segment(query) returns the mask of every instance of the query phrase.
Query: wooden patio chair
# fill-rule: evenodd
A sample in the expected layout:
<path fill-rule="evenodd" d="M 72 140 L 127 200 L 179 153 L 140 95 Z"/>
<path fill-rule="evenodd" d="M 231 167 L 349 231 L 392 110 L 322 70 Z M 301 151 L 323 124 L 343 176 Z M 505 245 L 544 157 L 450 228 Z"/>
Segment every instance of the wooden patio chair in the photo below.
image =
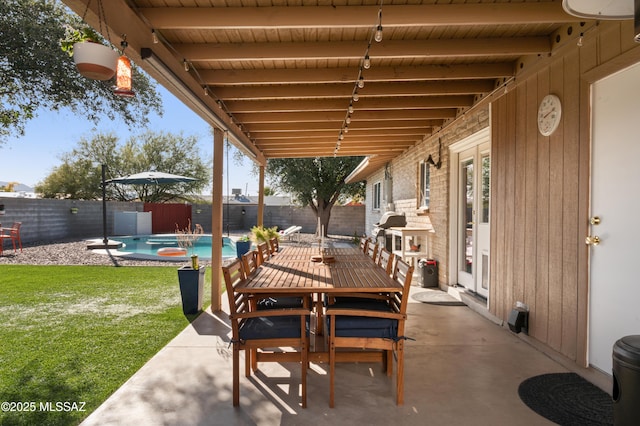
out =
<path fill-rule="evenodd" d="M 279 241 L 278 237 L 274 237 L 269 240 L 270 253 L 272 257 L 274 255 L 279 251 Z"/>
<path fill-rule="evenodd" d="M 375 263 L 376 256 L 377 258 L 378 244 L 374 243 L 370 241 L 367 245 L 365 254 L 366 253 Z"/>
<path fill-rule="evenodd" d="M 387 275 L 391 275 L 393 270 L 394 254 L 383 248 L 379 250 L 378 262 L 376 263 L 386 271 Z"/>
<path fill-rule="evenodd" d="M 257 245 L 257 250 L 258 254 L 257 256 L 258 262 L 258 266 L 270 259 L 271 254 L 270 252 L 269 245 L 266 241 Z"/>
<path fill-rule="evenodd" d="M 374 263 L 379 264 L 380 262 L 380 256 L 383 249 L 385 249 L 384 245 L 383 244 L 379 244 L 377 253 L 375 258 L 374 259 Z"/>
<path fill-rule="evenodd" d="M 394 269 L 393 279 L 403 286 L 403 291 L 392 295 L 386 308 L 381 304 L 377 304 L 365 309 L 335 306 L 330 306 L 326 312 L 326 329 L 328 334 L 329 352 L 330 397 L 329 402 L 330 407 L 334 407 L 335 394 L 334 390 L 336 370 L 336 350 L 342 348 L 353 348 L 383 351 L 383 363 L 388 376 L 392 376 L 393 364 L 393 353 L 395 352 L 397 359 L 396 384 L 396 405 L 402 405 L 404 400 L 404 332 L 408 299 L 413 271 L 413 267 L 399 258 Z"/>
<path fill-rule="evenodd" d="M 16 241 L 22 253 L 22 246 L 20 232 L 21 222 L 14 222 L 11 228 L 0 228 L 0 254 L 4 253 L 3 252 L 4 240 L 11 240 L 13 246 L 14 252 L 17 252 L 16 247 Z"/>
<path fill-rule="evenodd" d="M 359 246 L 363 253 L 367 254 L 367 247 L 369 243 L 369 242 L 368 238 L 364 237 L 361 237 Z"/>
<path fill-rule="evenodd" d="M 241 260 L 237 259 L 230 264 L 222 268 L 229 302 L 233 351 L 233 406 L 239 406 L 239 354 L 241 350 L 245 350 L 245 377 L 250 377 L 252 364 L 255 372 L 260 361 L 267 362 L 299 362 L 301 366 L 301 384 L 302 390 L 301 401 L 302 407 L 306 408 L 307 401 L 306 386 L 307 382 L 308 354 L 309 343 L 306 328 L 310 311 L 308 307 L 293 309 L 275 309 L 255 311 L 250 310 L 250 297 L 246 294 L 237 292 L 236 288 L 246 280 Z M 290 351 L 282 351 L 277 348 L 293 348 L 298 350 Z"/>
<path fill-rule="evenodd" d="M 258 267 L 258 254 L 257 250 L 251 250 L 247 252 L 242 256 L 242 263 L 244 272 L 246 277 L 252 274 Z"/>

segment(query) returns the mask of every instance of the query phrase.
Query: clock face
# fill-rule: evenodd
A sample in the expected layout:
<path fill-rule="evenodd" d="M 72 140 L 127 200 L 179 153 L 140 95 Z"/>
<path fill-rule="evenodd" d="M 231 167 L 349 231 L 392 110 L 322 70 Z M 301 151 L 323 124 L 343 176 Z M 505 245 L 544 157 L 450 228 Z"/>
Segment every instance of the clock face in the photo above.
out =
<path fill-rule="evenodd" d="M 561 114 L 561 103 L 558 97 L 550 94 L 544 97 L 538 109 L 538 126 L 540 133 L 544 136 L 549 136 L 556 130 L 560 122 Z"/>

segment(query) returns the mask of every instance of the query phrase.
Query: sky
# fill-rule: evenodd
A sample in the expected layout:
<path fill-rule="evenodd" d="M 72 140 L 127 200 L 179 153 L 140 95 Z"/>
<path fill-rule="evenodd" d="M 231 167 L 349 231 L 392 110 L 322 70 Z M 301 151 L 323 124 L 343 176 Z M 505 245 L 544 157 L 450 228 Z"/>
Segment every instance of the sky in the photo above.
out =
<path fill-rule="evenodd" d="M 164 113 L 162 117 L 155 114 L 149 117 L 149 127 L 131 130 L 123 123 L 104 118 L 96 125 L 90 121 L 65 109 L 59 112 L 43 110 L 38 111 L 38 116 L 29 122 L 25 129 L 25 135 L 20 137 L 12 137 L 4 144 L 0 144 L 0 182 L 18 182 L 32 187 L 45 179 L 55 167 L 61 164 L 61 155 L 71 151 L 82 137 L 90 139 L 94 132 L 114 132 L 124 143 L 131 135 L 143 133 L 148 129 L 170 132 L 176 134 L 181 133 L 185 136 L 194 136 L 198 139 L 200 150 L 208 162 L 212 157 L 213 143 L 209 125 L 159 84 L 157 87 L 163 102 Z M 226 196 L 234 188 L 240 188 L 245 195 L 258 195 L 258 178 L 252 174 L 251 160 L 245 158 L 245 164 L 241 166 L 235 163 L 232 150 L 229 154 L 229 183 L 227 191 L 227 176 L 226 169 L 223 178 L 223 192 Z M 209 187 L 204 193 L 210 193 Z"/>

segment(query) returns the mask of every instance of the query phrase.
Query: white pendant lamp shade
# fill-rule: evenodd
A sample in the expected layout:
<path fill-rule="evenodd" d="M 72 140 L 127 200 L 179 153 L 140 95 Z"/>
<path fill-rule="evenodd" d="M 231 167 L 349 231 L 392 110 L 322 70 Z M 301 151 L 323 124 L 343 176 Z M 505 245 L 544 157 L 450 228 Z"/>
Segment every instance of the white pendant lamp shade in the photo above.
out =
<path fill-rule="evenodd" d="M 574 16 L 591 19 L 612 20 L 634 19 L 634 0 L 563 0 L 562 5 L 566 12 Z"/>

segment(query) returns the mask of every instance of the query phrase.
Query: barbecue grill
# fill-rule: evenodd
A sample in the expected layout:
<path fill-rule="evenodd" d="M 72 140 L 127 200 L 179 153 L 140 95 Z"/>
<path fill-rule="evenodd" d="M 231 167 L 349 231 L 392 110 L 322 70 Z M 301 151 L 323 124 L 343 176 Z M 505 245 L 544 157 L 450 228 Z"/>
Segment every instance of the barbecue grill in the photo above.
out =
<path fill-rule="evenodd" d="M 383 238 L 385 237 L 385 230 L 392 227 L 405 227 L 407 222 L 404 214 L 399 214 L 395 212 L 387 212 L 383 214 L 378 223 L 375 224 L 372 231 L 372 236 L 374 239 Z M 391 243 L 390 239 L 391 237 L 390 235 L 389 238 L 384 239 L 383 242 L 384 242 L 383 246 L 390 250 Z"/>

